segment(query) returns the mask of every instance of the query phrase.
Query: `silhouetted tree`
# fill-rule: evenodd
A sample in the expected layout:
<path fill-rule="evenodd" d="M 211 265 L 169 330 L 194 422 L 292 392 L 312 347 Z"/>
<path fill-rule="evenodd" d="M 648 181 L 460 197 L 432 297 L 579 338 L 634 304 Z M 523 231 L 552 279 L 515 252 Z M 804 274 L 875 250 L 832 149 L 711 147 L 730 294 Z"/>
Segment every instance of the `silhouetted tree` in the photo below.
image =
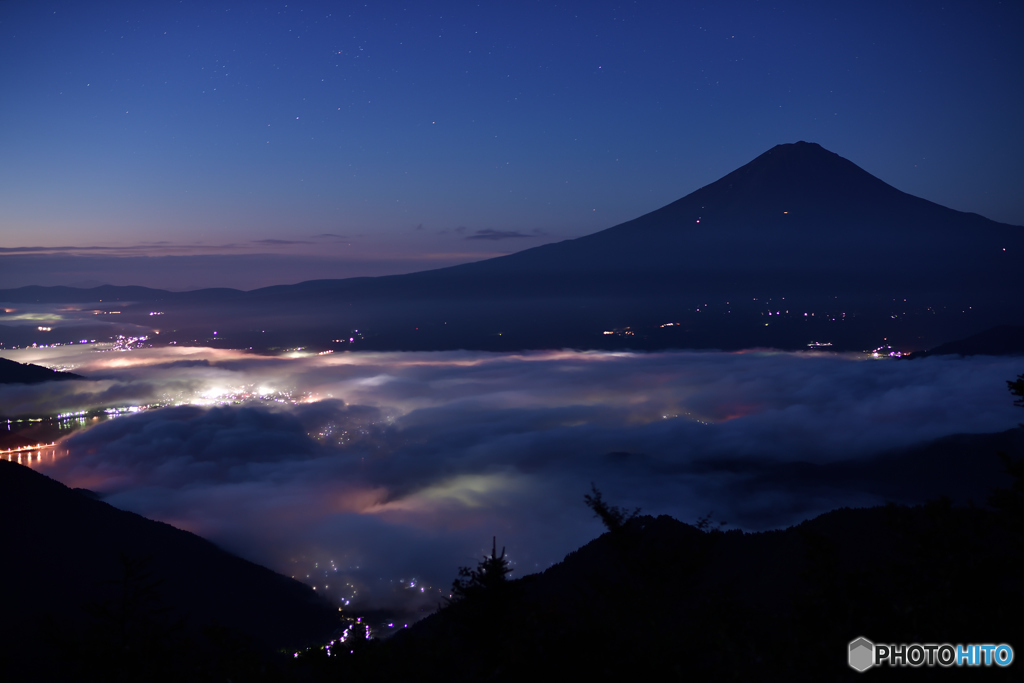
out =
<path fill-rule="evenodd" d="M 1000 458 L 1007 474 L 1013 478 L 1013 482 L 1010 488 L 996 488 L 988 498 L 989 504 L 1001 513 L 1003 517 L 1017 537 L 1018 544 L 1024 540 L 1024 459 L 1015 459 L 1005 452 L 996 453 Z M 1024 408 L 1024 375 L 1019 375 L 1016 381 L 1007 381 L 1008 388 L 1013 395 L 1018 397 L 1013 404 Z"/>
<path fill-rule="evenodd" d="M 460 577 L 453 582 L 452 591 L 452 600 L 455 601 L 487 595 L 493 595 L 501 591 L 502 587 L 507 584 L 507 576 L 512 570 L 506 557 L 504 546 L 499 556 L 496 551 L 496 537 L 492 537 L 492 551 L 489 557 L 485 555 L 475 570 L 468 567 L 460 567 L 459 572 Z"/>
<path fill-rule="evenodd" d="M 713 525 L 713 517 L 714 511 L 712 510 L 705 515 L 698 518 L 694 525 L 699 530 L 706 533 L 716 531 L 720 531 L 722 527 L 727 526 L 727 521 L 719 521 Z"/>
<path fill-rule="evenodd" d="M 1012 394 L 1018 397 L 1015 401 L 1014 405 L 1024 407 L 1024 374 L 1018 376 L 1015 381 L 1008 380 L 1007 383 L 1009 389 Z"/>
<path fill-rule="evenodd" d="M 440 615 L 447 620 L 449 630 L 447 647 L 451 653 L 458 653 L 450 662 L 444 678 L 437 680 L 505 680 L 500 673 L 514 658 L 515 635 L 519 629 L 511 615 L 518 595 L 516 584 L 507 578 L 512 571 L 503 546 L 501 553 L 497 552 L 496 538 L 492 536 L 492 549 L 489 556 L 484 556 L 476 568 L 460 567 L 458 577 L 453 583 L 449 607 Z"/>
<path fill-rule="evenodd" d="M 584 494 L 584 502 L 604 524 L 609 531 L 616 532 L 627 523 L 639 515 L 641 510 L 638 506 L 628 515 L 625 509 L 607 504 L 603 499 L 601 493 L 592 481 L 591 487 L 592 494 Z"/>

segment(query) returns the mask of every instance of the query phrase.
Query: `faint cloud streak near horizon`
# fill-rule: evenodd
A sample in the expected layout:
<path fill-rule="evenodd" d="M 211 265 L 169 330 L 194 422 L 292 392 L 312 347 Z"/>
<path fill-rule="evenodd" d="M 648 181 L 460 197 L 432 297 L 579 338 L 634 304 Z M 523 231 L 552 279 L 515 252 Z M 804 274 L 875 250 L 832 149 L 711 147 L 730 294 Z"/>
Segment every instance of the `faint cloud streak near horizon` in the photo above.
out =
<path fill-rule="evenodd" d="M 519 231 L 487 229 L 478 230 L 472 235 L 465 237 L 466 240 L 486 240 L 499 241 L 508 239 L 535 238 L 541 235 L 538 233 L 524 233 Z"/>

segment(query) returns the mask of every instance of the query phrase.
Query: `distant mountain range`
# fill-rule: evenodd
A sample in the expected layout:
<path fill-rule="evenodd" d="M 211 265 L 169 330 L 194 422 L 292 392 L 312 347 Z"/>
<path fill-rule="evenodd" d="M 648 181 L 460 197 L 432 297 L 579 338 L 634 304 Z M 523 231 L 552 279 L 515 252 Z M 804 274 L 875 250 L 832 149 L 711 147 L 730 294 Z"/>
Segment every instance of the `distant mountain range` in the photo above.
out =
<path fill-rule="evenodd" d="M 774 147 L 741 168 L 663 208 L 598 233 L 479 262 L 404 275 L 311 281 L 244 292 L 223 289 L 176 293 L 137 287 L 99 287 L 91 290 L 33 287 L 0 291 L 0 300 L 14 302 L 158 301 L 170 317 L 164 326 L 197 336 L 211 322 L 223 321 L 221 335 L 255 346 L 298 344 L 342 347 L 360 330 L 359 348 L 457 348 L 506 349 L 573 346 L 592 348 L 742 347 L 767 346 L 798 349 L 814 341 L 831 342 L 836 349 L 863 349 L 885 342 L 919 350 L 996 325 L 1019 323 L 1024 317 L 1020 269 L 1024 246 L 1024 229 L 950 209 L 897 190 L 847 160 L 813 143 L 801 142 Z"/>
<path fill-rule="evenodd" d="M 945 343 L 934 348 L 912 354 L 911 358 L 925 357 L 935 355 L 959 355 L 963 356 L 978 355 L 989 355 L 998 356 L 1007 355 L 1024 356 L 1024 326 L 1003 325 L 992 328 L 966 338 Z"/>

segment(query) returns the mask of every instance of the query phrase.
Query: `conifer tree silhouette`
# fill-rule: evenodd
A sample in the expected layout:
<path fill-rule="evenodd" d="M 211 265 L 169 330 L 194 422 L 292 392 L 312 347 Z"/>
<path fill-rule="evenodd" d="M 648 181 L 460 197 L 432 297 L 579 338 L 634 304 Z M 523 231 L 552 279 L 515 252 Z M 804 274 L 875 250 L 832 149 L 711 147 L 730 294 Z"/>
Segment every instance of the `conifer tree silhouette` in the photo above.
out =
<path fill-rule="evenodd" d="M 1015 401 L 1014 405 L 1024 407 L 1024 374 L 1018 376 L 1016 380 L 1007 380 L 1007 383 L 1010 393 L 1017 397 Z"/>
<path fill-rule="evenodd" d="M 459 578 L 453 582 L 452 591 L 452 601 L 457 601 L 485 596 L 493 596 L 501 591 L 508 581 L 507 576 L 512 570 L 506 557 L 504 546 L 499 556 L 496 551 L 496 537 L 492 537 L 492 551 L 490 555 L 483 558 L 475 570 L 468 567 L 459 567 Z"/>
<path fill-rule="evenodd" d="M 584 494 L 584 502 L 604 524 L 611 533 L 619 530 L 630 521 L 639 515 L 641 508 L 638 507 L 628 514 L 625 509 L 607 504 L 603 499 L 601 493 L 593 482 L 591 484 L 592 494 Z"/>
<path fill-rule="evenodd" d="M 997 452 L 998 456 L 1002 462 L 1006 473 L 1013 478 L 1013 484 L 1008 488 L 996 488 L 988 498 L 988 503 L 998 511 L 1008 523 L 1020 547 L 1024 549 L 1024 458 L 1013 458 L 1005 452 Z M 1015 381 L 1007 381 L 1009 390 L 1016 398 L 1014 405 L 1024 407 L 1024 375 L 1020 375 Z"/>

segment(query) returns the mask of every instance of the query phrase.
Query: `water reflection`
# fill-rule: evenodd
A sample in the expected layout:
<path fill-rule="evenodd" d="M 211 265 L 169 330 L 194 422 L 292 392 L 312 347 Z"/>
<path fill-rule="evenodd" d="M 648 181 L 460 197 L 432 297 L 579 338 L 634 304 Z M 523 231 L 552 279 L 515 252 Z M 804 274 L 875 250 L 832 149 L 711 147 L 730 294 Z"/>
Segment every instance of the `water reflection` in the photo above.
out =
<path fill-rule="evenodd" d="M 0 458 L 31 467 L 52 463 L 68 454 L 67 450 L 60 447 L 61 440 L 79 430 L 105 421 L 124 413 L 109 411 L 79 411 L 54 416 L 16 419 L 8 419 L 0 418 Z"/>
<path fill-rule="evenodd" d="M 0 457 L 6 456 L 8 461 L 31 467 L 56 462 L 57 458 L 67 455 L 67 450 L 57 448 L 56 442 L 49 444 L 41 444 L 15 449 L 8 449 L 0 452 Z"/>

